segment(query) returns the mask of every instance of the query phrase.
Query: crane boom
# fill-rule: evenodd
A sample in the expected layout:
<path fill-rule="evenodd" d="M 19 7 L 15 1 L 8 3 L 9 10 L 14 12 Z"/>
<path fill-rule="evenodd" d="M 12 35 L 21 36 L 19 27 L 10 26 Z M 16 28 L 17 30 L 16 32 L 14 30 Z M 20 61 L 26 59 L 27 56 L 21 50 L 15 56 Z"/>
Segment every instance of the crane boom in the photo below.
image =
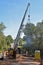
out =
<path fill-rule="evenodd" d="M 21 29 L 22 29 L 24 20 L 25 20 L 26 14 L 30 5 L 30 3 L 28 3 L 27 7 L 24 14 L 23 18 L 21 22 L 21 24 L 16 37 L 14 44 L 14 48 L 16 48 L 18 45 L 18 41 L 20 37 Z"/>

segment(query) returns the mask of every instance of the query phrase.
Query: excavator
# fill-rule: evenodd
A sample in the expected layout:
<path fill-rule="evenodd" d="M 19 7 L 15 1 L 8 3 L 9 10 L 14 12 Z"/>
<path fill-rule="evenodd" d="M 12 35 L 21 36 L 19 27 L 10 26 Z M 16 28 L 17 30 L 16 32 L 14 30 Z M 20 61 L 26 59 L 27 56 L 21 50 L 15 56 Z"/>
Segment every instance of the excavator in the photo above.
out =
<path fill-rule="evenodd" d="M 14 44 L 14 47 L 13 48 L 9 48 L 8 52 L 9 58 L 16 58 L 16 52 L 18 48 L 18 42 L 20 37 L 21 31 L 23 27 L 23 25 L 27 12 L 30 5 L 30 4 L 29 2 L 26 9 L 22 20 L 18 31 Z M 20 54 L 20 50 L 19 48 L 19 52 Z"/>

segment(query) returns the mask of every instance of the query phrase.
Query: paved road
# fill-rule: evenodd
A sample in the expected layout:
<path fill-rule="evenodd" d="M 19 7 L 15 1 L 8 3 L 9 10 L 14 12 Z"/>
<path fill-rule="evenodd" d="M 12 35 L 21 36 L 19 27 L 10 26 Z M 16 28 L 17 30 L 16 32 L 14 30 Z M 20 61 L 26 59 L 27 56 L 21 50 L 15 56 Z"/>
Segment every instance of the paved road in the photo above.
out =
<path fill-rule="evenodd" d="M 32 59 L 34 58 L 27 57 L 21 56 L 23 55 L 18 55 L 16 60 L 8 60 L 0 61 L 0 65 L 39 65 L 41 63 L 37 62 L 36 62 Z"/>

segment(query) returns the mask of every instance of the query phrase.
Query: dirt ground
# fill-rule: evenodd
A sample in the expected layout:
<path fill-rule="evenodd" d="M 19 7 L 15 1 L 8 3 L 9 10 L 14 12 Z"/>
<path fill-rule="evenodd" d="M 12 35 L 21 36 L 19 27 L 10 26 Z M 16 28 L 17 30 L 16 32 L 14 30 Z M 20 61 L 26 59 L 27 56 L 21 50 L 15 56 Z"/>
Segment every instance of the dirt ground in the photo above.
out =
<path fill-rule="evenodd" d="M 31 57 L 26 57 L 21 55 L 17 55 L 17 58 L 15 59 L 10 59 L 0 60 L 0 65 L 39 65 L 41 63 L 33 60 L 35 59 Z"/>

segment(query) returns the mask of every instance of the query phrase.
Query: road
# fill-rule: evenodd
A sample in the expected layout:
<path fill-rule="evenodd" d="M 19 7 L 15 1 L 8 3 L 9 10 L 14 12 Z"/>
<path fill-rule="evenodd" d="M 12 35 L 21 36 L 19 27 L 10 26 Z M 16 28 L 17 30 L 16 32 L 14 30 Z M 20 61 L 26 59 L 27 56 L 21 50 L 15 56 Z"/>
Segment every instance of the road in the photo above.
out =
<path fill-rule="evenodd" d="M 12 59 L 14 60 L 9 59 L 8 61 L 8 59 L 6 60 L 0 61 L 0 65 L 39 65 L 40 63 L 39 62 L 35 62 L 33 58 L 31 57 L 25 57 L 21 55 L 17 55 L 17 56 L 16 60 Z"/>

